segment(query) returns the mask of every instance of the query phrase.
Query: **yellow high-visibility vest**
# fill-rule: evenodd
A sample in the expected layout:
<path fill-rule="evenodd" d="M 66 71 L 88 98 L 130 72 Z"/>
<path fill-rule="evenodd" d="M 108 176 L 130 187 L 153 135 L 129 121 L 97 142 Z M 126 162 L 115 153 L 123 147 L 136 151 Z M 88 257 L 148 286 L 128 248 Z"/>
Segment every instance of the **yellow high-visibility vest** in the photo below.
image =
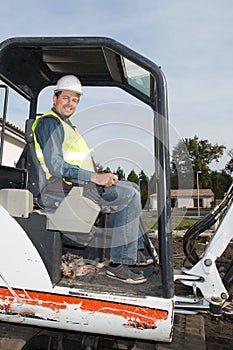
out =
<path fill-rule="evenodd" d="M 91 155 L 92 150 L 88 147 L 83 137 L 79 134 L 77 130 L 67 123 L 62 120 L 52 109 L 50 111 L 41 116 L 37 118 L 33 124 L 32 129 L 34 136 L 34 141 L 36 154 L 39 161 L 46 175 L 47 180 L 53 175 L 49 171 L 46 165 L 40 145 L 37 140 L 35 130 L 37 125 L 41 118 L 50 116 L 51 115 L 56 118 L 57 118 L 59 122 L 62 126 L 64 131 L 64 140 L 62 146 L 63 157 L 66 162 L 73 165 L 77 165 L 82 168 L 87 170 L 94 171 L 94 166 L 93 161 Z M 65 179 L 63 179 L 66 183 Z"/>

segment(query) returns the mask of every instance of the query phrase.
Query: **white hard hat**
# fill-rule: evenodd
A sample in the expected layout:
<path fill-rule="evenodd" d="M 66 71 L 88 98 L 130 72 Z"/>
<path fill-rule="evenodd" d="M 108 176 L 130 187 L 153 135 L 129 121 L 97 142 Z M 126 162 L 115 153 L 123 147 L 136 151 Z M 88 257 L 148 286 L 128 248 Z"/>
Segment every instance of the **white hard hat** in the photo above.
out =
<path fill-rule="evenodd" d="M 75 92 L 80 95 L 83 95 L 81 83 L 79 79 L 76 76 L 72 75 L 68 75 L 61 77 L 57 82 L 57 84 L 54 90 L 54 93 L 56 93 L 60 91 L 67 90 Z"/>

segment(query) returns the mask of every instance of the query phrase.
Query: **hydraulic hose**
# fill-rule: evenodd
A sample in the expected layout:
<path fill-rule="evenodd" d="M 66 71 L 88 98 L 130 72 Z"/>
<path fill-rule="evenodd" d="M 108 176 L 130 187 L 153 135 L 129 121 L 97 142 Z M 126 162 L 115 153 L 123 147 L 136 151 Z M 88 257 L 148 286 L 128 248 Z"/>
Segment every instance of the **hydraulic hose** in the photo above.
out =
<path fill-rule="evenodd" d="M 195 249 L 195 244 L 197 240 L 201 233 L 205 231 L 215 224 L 218 220 L 222 221 L 221 220 L 227 210 L 231 204 L 233 199 L 233 182 L 229 188 L 222 201 L 212 210 L 206 215 L 190 227 L 186 232 L 183 239 L 183 250 L 186 257 L 188 261 L 194 265 L 200 260 L 200 258 L 197 253 Z"/>

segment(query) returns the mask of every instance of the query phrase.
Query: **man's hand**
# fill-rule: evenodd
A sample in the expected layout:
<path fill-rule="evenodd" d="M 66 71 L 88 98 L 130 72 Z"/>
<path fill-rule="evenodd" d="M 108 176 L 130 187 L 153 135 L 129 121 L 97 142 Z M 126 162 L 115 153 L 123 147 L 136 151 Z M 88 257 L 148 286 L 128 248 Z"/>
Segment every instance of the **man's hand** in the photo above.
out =
<path fill-rule="evenodd" d="M 118 182 L 118 178 L 117 175 L 110 173 L 93 173 L 91 177 L 91 181 L 98 185 L 106 187 L 110 187 L 117 182 Z"/>

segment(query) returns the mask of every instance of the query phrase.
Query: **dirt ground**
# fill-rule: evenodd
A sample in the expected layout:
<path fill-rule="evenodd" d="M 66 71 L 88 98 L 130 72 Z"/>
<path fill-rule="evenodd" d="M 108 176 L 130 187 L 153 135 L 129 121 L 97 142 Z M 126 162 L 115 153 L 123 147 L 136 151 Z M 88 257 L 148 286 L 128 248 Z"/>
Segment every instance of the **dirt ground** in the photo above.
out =
<path fill-rule="evenodd" d="M 206 349 L 211 350 L 232 350 L 233 348 L 232 339 L 233 341 L 233 315 L 223 315 L 217 318 L 206 314 L 204 315 L 205 325 L 205 329 Z M 177 238 L 177 237 L 173 240 L 174 264 L 174 268 L 181 268 L 183 264 L 184 259 L 183 248 L 183 242 L 182 238 Z M 221 257 L 217 260 L 217 264 L 222 272 L 223 274 L 226 267 L 233 257 L 233 242 L 229 244 L 226 250 Z M 198 243 L 196 250 L 199 253 L 204 251 L 207 245 L 203 243 Z"/>

